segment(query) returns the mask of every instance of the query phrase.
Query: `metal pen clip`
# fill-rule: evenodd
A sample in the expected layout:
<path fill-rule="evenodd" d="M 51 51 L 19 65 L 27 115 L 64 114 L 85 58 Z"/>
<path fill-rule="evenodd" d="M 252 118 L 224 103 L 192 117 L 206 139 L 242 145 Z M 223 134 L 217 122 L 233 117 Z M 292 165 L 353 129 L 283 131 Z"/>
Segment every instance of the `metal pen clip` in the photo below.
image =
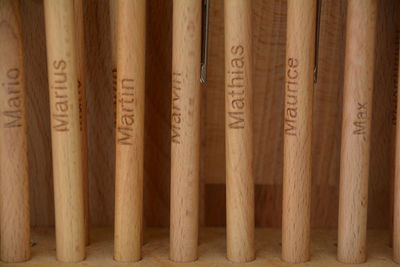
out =
<path fill-rule="evenodd" d="M 314 67 L 314 83 L 316 83 L 318 78 L 318 66 L 319 48 L 320 30 L 321 12 L 322 0 L 317 0 L 317 5 L 316 24 L 315 43 L 315 48 Z"/>
<path fill-rule="evenodd" d="M 202 37 L 201 58 L 200 80 L 201 83 L 205 83 L 207 79 L 207 74 L 208 54 L 208 36 L 209 16 L 209 0 L 203 0 L 202 19 Z"/>

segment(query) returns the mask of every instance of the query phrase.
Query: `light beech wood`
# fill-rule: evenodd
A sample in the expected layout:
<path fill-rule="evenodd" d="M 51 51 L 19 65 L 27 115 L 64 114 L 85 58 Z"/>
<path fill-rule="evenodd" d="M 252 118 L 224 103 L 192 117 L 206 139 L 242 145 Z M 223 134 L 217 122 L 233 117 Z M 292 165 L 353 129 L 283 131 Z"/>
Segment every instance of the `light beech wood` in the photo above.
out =
<path fill-rule="evenodd" d="M 79 98 L 79 106 L 80 130 L 82 141 L 82 164 L 83 186 L 84 193 L 85 223 L 85 232 L 86 244 L 89 244 L 90 240 L 89 226 L 90 224 L 89 215 L 89 196 L 88 173 L 88 162 L 87 155 L 88 157 L 87 136 L 87 112 L 86 89 L 86 59 L 84 33 L 83 1 L 84 0 L 74 0 L 75 16 L 76 37 L 77 65 L 78 88 Z"/>
<path fill-rule="evenodd" d="M 19 1 L 7 0 L 0 0 L 0 7 L 0 121 L 0 235 L 0 259 L 5 262 L 21 262 L 30 259 L 30 221 L 29 198 L 29 179 L 27 145 L 27 128 L 25 110 L 25 99 L 26 93 L 24 64 L 23 60 L 24 54 L 23 50 Z"/>
<path fill-rule="evenodd" d="M 247 0 L 225 0 L 224 5 L 225 14 L 224 18 L 225 22 L 225 121 L 226 155 L 226 183 L 227 223 L 227 256 L 231 261 L 240 262 L 252 261 L 255 257 L 254 240 L 254 188 L 253 165 L 253 105 L 252 82 L 252 30 L 251 26 L 252 2 Z"/>
<path fill-rule="evenodd" d="M 185 262 L 197 260 L 198 254 L 199 197 L 200 145 L 200 65 L 201 43 L 201 24 L 202 0 L 173 0 L 172 51 L 172 77 L 171 130 L 171 202 L 170 225 L 170 259 L 177 262 Z"/>
<path fill-rule="evenodd" d="M 116 152 L 115 231 L 114 257 L 115 261 L 128 262 L 141 260 L 141 255 L 143 220 L 143 190 L 144 122 L 145 74 L 145 48 L 146 26 L 146 0 L 117 0 L 118 13 L 117 22 L 117 64 L 118 68 L 117 89 Z"/>
<path fill-rule="evenodd" d="M 312 131 L 314 74 L 315 41 L 316 31 L 316 0 L 289 0 L 287 8 L 287 24 L 285 88 L 284 133 L 283 197 L 282 232 L 282 257 L 284 261 L 295 263 L 307 261 L 310 257 L 310 213 L 311 205 Z"/>
<path fill-rule="evenodd" d="M 361 263 L 366 261 L 367 254 L 366 247 L 367 213 L 368 199 L 368 183 L 370 167 L 370 147 L 372 102 L 374 78 L 375 39 L 376 35 L 375 28 L 377 12 L 377 0 L 349 0 L 347 10 L 347 20 L 343 99 L 343 112 L 340 169 L 339 209 L 338 232 L 338 260 L 345 263 Z"/>
<path fill-rule="evenodd" d="M 82 144 L 79 115 L 78 71 L 75 23 L 74 0 L 44 0 L 47 49 L 47 59 L 50 101 L 52 144 L 55 214 L 57 250 L 57 259 L 61 261 L 70 262 L 82 261 L 85 257 L 85 230 L 83 180 L 82 161 Z"/>

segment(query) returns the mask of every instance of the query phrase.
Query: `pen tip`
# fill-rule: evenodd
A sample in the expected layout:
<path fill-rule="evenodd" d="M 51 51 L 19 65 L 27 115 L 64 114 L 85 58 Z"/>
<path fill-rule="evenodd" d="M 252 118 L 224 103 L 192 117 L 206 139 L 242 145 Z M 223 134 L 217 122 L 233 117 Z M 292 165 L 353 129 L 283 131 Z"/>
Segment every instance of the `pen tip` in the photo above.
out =
<path fill-rule="evenodd" d="M 201 66 L 200 77 L 200 81 L 201 83 L 205 83 L 207 79 L 207 69 L 205 65 L 206 64 L 202 64 Z"/>

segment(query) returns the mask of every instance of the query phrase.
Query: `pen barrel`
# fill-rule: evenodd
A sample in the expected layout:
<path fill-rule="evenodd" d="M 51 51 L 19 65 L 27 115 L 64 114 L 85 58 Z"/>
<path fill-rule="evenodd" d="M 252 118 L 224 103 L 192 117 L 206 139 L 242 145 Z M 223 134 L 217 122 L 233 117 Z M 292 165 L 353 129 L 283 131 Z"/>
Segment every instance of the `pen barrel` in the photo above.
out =
<path fill-rule="evenodd" d="M 253 104 L 252 71 L 252 40 L 251 17 L 252 8 L 251 1 L 245 0 L 226 0 L 224 4 L 225 14 L 225 123 L 226 149 L 226 184 L 227 226 L 227 256 L 231 261 L 240 262 L 252 261 L 255 257 L 254 238 L 254 188 L 253 165 Z"/>
<path fill-rule="evenodd" d="M 29 182 L 27 148 L 27 133 L 25 107 L 25 98 L 26 92 L 24 75 L 23 52 L 21 32 L 21 22 L 19 1 L 9 0 L 1 0 L 0 5 L 0 84 L 0 198 L 0 222 L 1 250 L 0 257 L 3 262 L 21 262 L 30 259 L 30 230 L 29 207 Z"/>
<path fill-rule="evenodd" d="M 123 262 L 133 262 L 141 259 L 141 254 L 143 223 L 143 175 L 144 153 L 144 112 L 145 90 L 145 74 L 146 0 L 117 0 L 118 13 L 117 24 L 117 62 L 118 74 L 117 81 L 116 158 L 115 224 L 114 255 L 115 260 Z"/>
<path fill-rule="evenodd" d="M 314 81 L 313 77 L 315 50 L 316 22 L 316 0 L 288 0 L 287 13 L 287 32 L 286 55 L 284 129 L 283 200 L 282 229 L 282 257 L 284 261 L 295 263 L 303 262 L 309 260 L 310 256 L 310 216 L 311 196 L 312 122 Z"/>
<path fill-rule="evenodd" d="M 370 137 L 372 110 L 372 102 L 374 75 L 375 34 L 377 6 L 377 0 L 348 0 L 345 60 L 342 132 L 341 160 L 340 169 L 339 214 L 338 237 L 338 260 L 345 263 L 363 263 L 366 259 L 366 240 L 367 218 L 368 186 L 370 151 Z"/>
<path fill-rule="evenodd" d="M 77 70 L 79 102 L 79 117 L 82 148 L 82 170 L 83 182 L 84 202 L 85 236 L 86 245 L 90 243 L 89 237 L 89 192 L 88 169 L 87 124 L 87 111 L 86 88 L 86 69 L 84 31 L 83 1 L 84 0 L 74 0 L 75 18 L 75 22 L 77 61 Z"/>
<path fill-rule="evenodd" d="M 171 204 L 170 227 L 170 257 L 172 261 L 183 262 L 197 260 L 199 207 L 199 174 L 200 122 L 200 65 L 201 43 L 201 24 L 202 0 L 173 0 L 173 16 L 172 79 L 171 128 Z"/>
<path fill-rule="evenodd" d="M 56 240 L 56 249 L 57 259 L 66 262 L 76 262 L 85 259 L 85 227 L 82 159 L 82 145 L 79 114 L 79 96 L 77 78 L 77 59 L 74 4 L 74 0 L 44 0 L 46 32 L 47 50 L 51 120 L 53 168 L 55 206 Z"/>

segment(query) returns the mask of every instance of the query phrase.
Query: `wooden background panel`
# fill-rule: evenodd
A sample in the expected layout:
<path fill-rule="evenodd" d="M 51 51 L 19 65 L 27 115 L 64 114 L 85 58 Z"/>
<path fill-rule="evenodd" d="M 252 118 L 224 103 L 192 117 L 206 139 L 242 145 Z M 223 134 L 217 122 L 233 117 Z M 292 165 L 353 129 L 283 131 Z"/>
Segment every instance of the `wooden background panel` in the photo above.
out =
<path fill-rule="evenodd" d="M 25 52 L 25 56 L 24 60 L 26 71 L 27 100 L 26 98 L 27 111 L 28 133 L 28 150 L 29 156 L 30 178 L 31 222 L 34 225 L 46 225 L 54 223 L 54 205 L 52 175 L 51 148 L 51 141 L 49 107 L 49 99 L 47 77 L 47 66 L 46 49 L 43 2 L 38 0 L 36 1 L 23 1 L 21 6 L 22 12 L 23 41 Z"/>
<path fill-rule="evenodd" d="M 96 225 L 105 225 L 113 222 L 114 194 L 114 176 L 115 154 L 114 120 L 111 53 L 111 31 L 108 1 L 87 0 L 84 12 L 85 38 L 87 59 L 87 71 L 86 84 L 87 88 L 88 130 L 88 153 L 90 205 L 90 221 Z"/>
<path fill-rule="evenodd" d="M 322 1 L 321 14 L 320 35 L 318 63 L 318 79 L 314 90 L 313 135 L 313 184 L 319 186 L 338 186 L 339 165 L 340 157 L 341 120 L 342 112 L 342 89 L 344 73 L 345 28 L 346 8 L 346 1 Z"/>
<path fill-rule="evenodd" d="M 286 23 L 286 0 L 253 0 L 254 94 L 254 139 L 256 194 L 256 225 L 261 226 L 280 226 L 281 218 L 282 178 L 282 148 Z M 337 223 L 340 142 L 346 7 L 346 0 L 323 0 L 322 9 L 318 82 L 314 90 L 312 225 L 316 227 L 334 227 Z M 113 111 L 111 30 L 108 0 L 85 0 L 85 29 L 87 69 L 88 127 L 89 153 L 90 215 L 92 225 L 113 225 L 114 199 L 114 127 Z M 171 36 L 172 0 L 152 0 L 147 2 L 146 100 L 145 129 L 145 208 L 146 225 L 165 226 L 169 223 L 170 145 L 171 51 Z M 54 221 L 51 160 L 51 150 L 43 7 L 42 0 L 22 0 L 24 42 L 26 53 L 25 60 L 28 90 L 29 150 L 31 174 L 32 225 L 52 225 Z M 224 72 L 224 43 L 223 0 L 212 0 L 210 14 L 210 41 L 208 83 L 203 87 L 202 122 L 202 217 L 205 226 L 225 225 Z M 381 0 L 379 5 L 373 119 L 369 208 L 369 227 L 386 227 L 389 216 L 389 187 L 391 164 L 393 96 L 394 81 L 393 76 L 396 35 L 395 20 L 398 16 L 398 4 L 396 0 Z"/>
<path fill-rule="evenodd" d="M 254 134 L 254 168 L 255 182 L 258 184 L 265 184 L 274 185 L 282 183 L 283 165 L 283 126 L 282 122 L 283 118 L 284 103 L 285 59 L 286 21 L 286 1 L 254 1 L 253 8 L 253 57 L 254 105 L 254 118 L 253 122 Z"/>
<path fill-rule="evenodd" d="M 390 211 L 389 209 L 390 193 L 389 187 L 392 173 L 391 170 L 393 168 L 391 158 L 392 147 L 394 143 L 392 132 L 393 91 L 395 87 L 393 76 L 393 72 L 397 63 L 395 60 L 397 30 L 395 26 L 399 13 L 399 2 L 386 0 L 384 1 L 378 1 L 378 17 L 376 51 L 375 70 L 375 76 L 373 100 L 372 128 L 371 137 L 372 142 L 371 147 L 370 179 L 369 194 L 369 212 L 368 216 L 369 224 L 373 226 L 384 226 L 389 224 L 388 220 Z"/>
<path fill-rule="evenodd" d="M 145 133 L 145 191 L 144 195 L 145 201 L 145 212 L 147 225 L 164 226 L 169 224 L 169 204 L 170 172 L 170 129 L 171 95 L 172 45 L 172 1 L 167 1 L 157 0 L 155 1 L 147 1 L 147 20 L 146 87 Z"/>

